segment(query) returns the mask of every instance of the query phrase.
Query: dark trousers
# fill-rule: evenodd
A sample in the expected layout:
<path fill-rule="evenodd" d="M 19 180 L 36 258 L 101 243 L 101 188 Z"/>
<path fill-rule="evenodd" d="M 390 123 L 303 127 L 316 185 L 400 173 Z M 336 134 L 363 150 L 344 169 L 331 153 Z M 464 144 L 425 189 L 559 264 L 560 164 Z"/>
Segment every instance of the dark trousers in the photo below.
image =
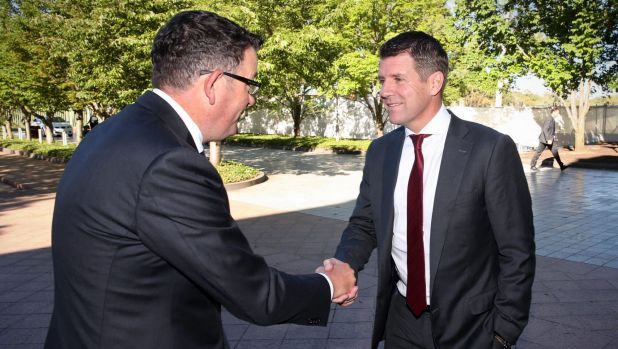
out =
<path fill-rule="evenodd" d="M 405 299 L 397 290 L 392 296 L 391 303 L 389 309 L 385 333 L 385 349 L 435 349 L 433 341 L 431 327 L 431 318 L 429 312 L 425 312 L 416 318 L 407 305 Z"/>
<path fill-rule="evenodd" d="M 535 167 L 538 160 L 541 154 L 545 148 L 549 148 L 552 153 L 553 156 L 556 160 L 561 168 L 565 165 L 561 161 L 558 151 L 558 147 L 553 145 L 556 145 L 554 144 L 547 144 L 540 142 L 531 161 L 531 167 Z"/>

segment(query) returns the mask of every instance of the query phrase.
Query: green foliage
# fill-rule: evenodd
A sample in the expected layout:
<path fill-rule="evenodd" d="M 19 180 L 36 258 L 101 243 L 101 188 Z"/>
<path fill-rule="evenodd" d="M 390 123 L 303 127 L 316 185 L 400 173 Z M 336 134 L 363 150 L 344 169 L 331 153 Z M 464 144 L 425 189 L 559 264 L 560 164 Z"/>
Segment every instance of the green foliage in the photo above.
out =
<path fill-rule="evenodd" d="M 336 152 L 347 152 L 354 153 L 366 151 L 372 140 L 358 140 L 346 139 L 337 141 L 336 139 L 316 136 L 296 137 L 281 135 L 247 134 L 239 134 L 226 138 L 225 144 L 259 147 L 266 147 L 284 149 L 308 151 L 317 150 L 330 150 Z"/>
<path fill-rule="evenodd" d="M 9 149 L 27 151 L 31 153 L 68 160 L 72 155 L 77 145 L 75 144 L 69 144 L 65 146 L 60 143 L 54 143 L 50 144 L 44 143 L 39 143 L 36 141 L 14 140 L 0 140 L 0 147 Z"/>
<path fill-rule="evenodd" d="M 578 93 L 582 100 L 570 102 L 582 110 L 568 114 L 584 115 L 589 102 L 586 87 L 593 81 L 604 89 L 618 90 L 618 2 L 608 0 L 454 0 L 292 0 L 284 2 L 273 0 L 233 0 L 217 2 L 198 0 L 0 0 L 0 121 L 10 110 L 22 110 L 29 118 L 34 111 L 47 115 L 66 109 L 81 110 L 88 106 L 93 107 L 99 116 L 107 117 L 130 102 L 150 87 L 150 49 L 155 32 L 174 14 L 183 9 L 194 8 L 213 10 L 264 36 L 266 40 L 260 55 L 260 73 L 258 78 L 263 84 L 257 107 L 283 111 L 293 119 L 296 136 L 304 119 L 326 111 L 325 98 L 342 97 L 363 102 L 372 114 L 379 135 L 386 121 L 377 81 L 378 49 L 386 40 L 403 31 L 423 30 L 438 38 L 448 52 L 451 68 L 444 96 L 446 105 L 463 99 L 468 105 L 490 105 L 497 89 L 508 90 L 517 74 L 532 73 L 544 79 L 552 90 L 561 98 Z"/>
<path fill-rule="evenodd" d="M 111 107 L 117 110 L 132 102 L 150 86 L 151 60 L 150 54 L 152 42 L 157 30 L 176 13 L 192 5 L 191 1 L 179 0 L 133 1 L 123 0 L 103 1 L 99 0 L 92 3 L 85 1 L 80 9 L 81 19 L 69 18 L 70 21 L 75 21 L 73 37 L 68 38 L 74 48 L 70 57 L 80 71 L 87 74 L 78 75 L 77 85 L 78 97 L 88 97 L 98 104 Z M 95 4 L 90 13 L 90 4 Z"/>
<path fill-rule="evenodd" d="M 512 17 L 510 28 L 516 36 L 516 44 L 510 48 L 520 50 L 528 68 L 538 76 L 542 78 L 555 93 L 565 98 L 572 92 L 578 90 L 582 79 L 593 81 L 603 87 L 607 87 L 608 82 L 615 80 L 618 69 L 616 58 L 618 54 L 618 6 L 615 1 L 603 0 L 570 0 L 557 2 L 550 0 L 512 0 L 506 2 L 504 11 Z"/>
<path fill-rule="evenodd" d="M 326 7 L 332 9 L 328 13 L 324 13 L 320 25 L 332 29 L 336 35 L 335 40 L 341 46 L 341 52 L 329 67 L 332 78 L 327 92 L 329 96 L 341 96 L 362 101 L 370 111 L 376 124 L 376 132 L 381 135 L 387 118 L 378 94 L 380 88 L 377 77 L 379 58 L 379 48 L 385 41 L 402 32 L 412 30 L 420 30 L 425 31 L 441 39 L 446 35 L 448 13 L 443 1 L 430 0 L 416 1 L 392 0 L 326 0 Z"/>
<path fill-rule="evenodd" d="M 470 21 L 473 35 L 478 35 L 485 47 L 495 52 L 499 46 L 513 62 L 507 66 L 521 66 L 524 73 L 531 73 L 543 79 L 564 105 L 575 129 L 575 148 L 584 147 L 585 116 L 589 108 L 591 88 L 593 82 L 605 89 L 615 87 L 618 71 L 618 63 L 615 59 L 618 55 L 618 2 L 609 0 L 503 0 L 496 2 L 489 0 L 458 1 L 463 12 L 471 16 Z"/>
<path fill-rule="evenodd" d="M 520 56 L 518 52 L 511 52 L 507 50 L 507 45 L 514 41 L 514 35 L 509 29 L 509 22 L 501 12 L 501 1 L 487 0 L 457 0 L 455 4 L 455 29 L 450 37 L 455 39 L 447 42 L 451 68 L 449 81 L 445 95 L 445 100 L 448 104 L 463 98 L 468 106 L 480 106 L 473 101 L 481 99 L 493 100 L 497 90 L 504 92 L 508 90 L 517 75 L 521 74 Z"/>
<path fill-rule="evenodd" d="M 322 104 L 314 100 L 329 86 L 331 77 L 328 67 L 339 53 L 340 49 L 332 28 L 323 27 L 318 25 L 319 18 L 324 15 L 325 5 L 324 0 L 293 0 L 284 2 L 273 0 L 232 0 L 224 3 L 203 2 L 206 8 L 226 17 L 231 18 L 247 28 L 264 36 L 266 40 L 259 54 L 259 80 L 262 84 L 258 99 L 260 107 L 285 112 L 293 119 L 295 136 L 300 136 L 300 125 L 305 118 L 312 116 L 323 110 Z"/>
<path fill-rule="evenodd" d="M 222 161 L 217 167 L 218 172 L 222 178 L 224 183 L 234 183 L 243 181 L 251 179 L 256 177 L 260 172 L 256 169 L 237 162 L 231 161 Z"/>

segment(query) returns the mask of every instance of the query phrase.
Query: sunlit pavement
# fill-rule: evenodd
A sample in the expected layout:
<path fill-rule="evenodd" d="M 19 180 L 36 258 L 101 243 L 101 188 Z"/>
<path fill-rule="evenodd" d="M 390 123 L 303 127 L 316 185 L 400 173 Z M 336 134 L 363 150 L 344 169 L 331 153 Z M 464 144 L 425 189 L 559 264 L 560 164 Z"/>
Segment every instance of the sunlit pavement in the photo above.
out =
<path fill-rule="evenodd" d="M 538 172 L 531 172 L 526 165 L 525 170 L 532 196 L 535 219 L 537 255 L 545 256 L 618 268 L 618 171 L 569 168 L 562 172 L 558 169 L 542 167 Z M 269 180 L 261 185 L 229 192 L 230 199 L 273 208 L 287 212 L 297 211 L 323 217 L 347 221 L 353 209 L 364 165 L 364 157 L 359 155 L 342 155 L 289 152 L 278 150 L 237 148 L 227 147 L 222 154 L 225 159 L 240 161 L 262 169 L 269 174 Z"/>
<path fill-rule="evenodd" d="M 611 171 L 570 168 L 565 171 L 550 169 L 526 173 L 533 198 L 538 258 L 530 322 L 518 344 L 518 348 L 618 348 L 618 171 Z M 325 258 L 332 255 L 356 198 L 364 156 L 303 153 L 225 146 L 224 159 L 241 161 L 266 170 L 270 180 L 257 186 L 229 191 L 232 210 L 252 245 L 271 264 L 290 273 L 309 273 Z M 18 176 L 22 167 L 29 166 L 28 173 L 36 173 L 42 178 L 16 178 L 34 184 L 42 180 L 41 189 L 16 190 L 1 183 L 0 196 L 0 348 L 42 348 L 53 304 L 53 281 L 49 237 L 53 199 L 53 176 L 40 176 L 45 173 L 60 173 L 56 164 L 0 154 L 0 176 Z M 377 276 L 374 257 L 359 275 L 360 299 L 349 308 L 333 307 L 328 327 L 306 327 L 294 325 L 259 326 L 251 325 L 224 312 L 225 330 L 232 348 L 369 348 L 373 318 Z"/>

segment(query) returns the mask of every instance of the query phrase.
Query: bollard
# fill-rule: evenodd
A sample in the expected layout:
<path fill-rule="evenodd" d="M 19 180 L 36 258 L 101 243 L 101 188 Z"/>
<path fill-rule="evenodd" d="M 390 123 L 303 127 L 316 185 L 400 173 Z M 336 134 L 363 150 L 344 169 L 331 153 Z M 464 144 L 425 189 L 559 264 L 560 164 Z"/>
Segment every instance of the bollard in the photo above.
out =
<path fill-rule="evenodd" d="M 18 136 L 19 140 L 23 140 L 23 131 L 21 127 L 19 128 L 18 129 Z"/>
<path fill-rule="evenodd" d="M 65 130 L 63 128 L 62 133 L 62 140 L 63 146 L 67 146 L 68 142 L 67 141 L 67 134 Z"/>
<path fill-rule="evenodd" d="M 42 133 L 42 129 L 39 126 L 38 133 L 38 137 L 39 143 L 43 143 Z"/>

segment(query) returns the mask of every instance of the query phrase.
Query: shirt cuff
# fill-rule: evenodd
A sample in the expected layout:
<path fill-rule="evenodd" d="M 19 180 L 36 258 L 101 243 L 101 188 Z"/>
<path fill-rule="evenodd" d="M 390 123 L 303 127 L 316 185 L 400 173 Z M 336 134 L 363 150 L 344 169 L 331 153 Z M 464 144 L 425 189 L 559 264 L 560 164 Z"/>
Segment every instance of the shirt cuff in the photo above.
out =
<path fill-rule="evenodd" d="M 333 298 L 334 294 L 333 285 L 329 277 L 324 273 L 319 272 L 318 274 L 319 274 L 325 277 L 329 285 L 330 289 L 331 301 Z"/>

